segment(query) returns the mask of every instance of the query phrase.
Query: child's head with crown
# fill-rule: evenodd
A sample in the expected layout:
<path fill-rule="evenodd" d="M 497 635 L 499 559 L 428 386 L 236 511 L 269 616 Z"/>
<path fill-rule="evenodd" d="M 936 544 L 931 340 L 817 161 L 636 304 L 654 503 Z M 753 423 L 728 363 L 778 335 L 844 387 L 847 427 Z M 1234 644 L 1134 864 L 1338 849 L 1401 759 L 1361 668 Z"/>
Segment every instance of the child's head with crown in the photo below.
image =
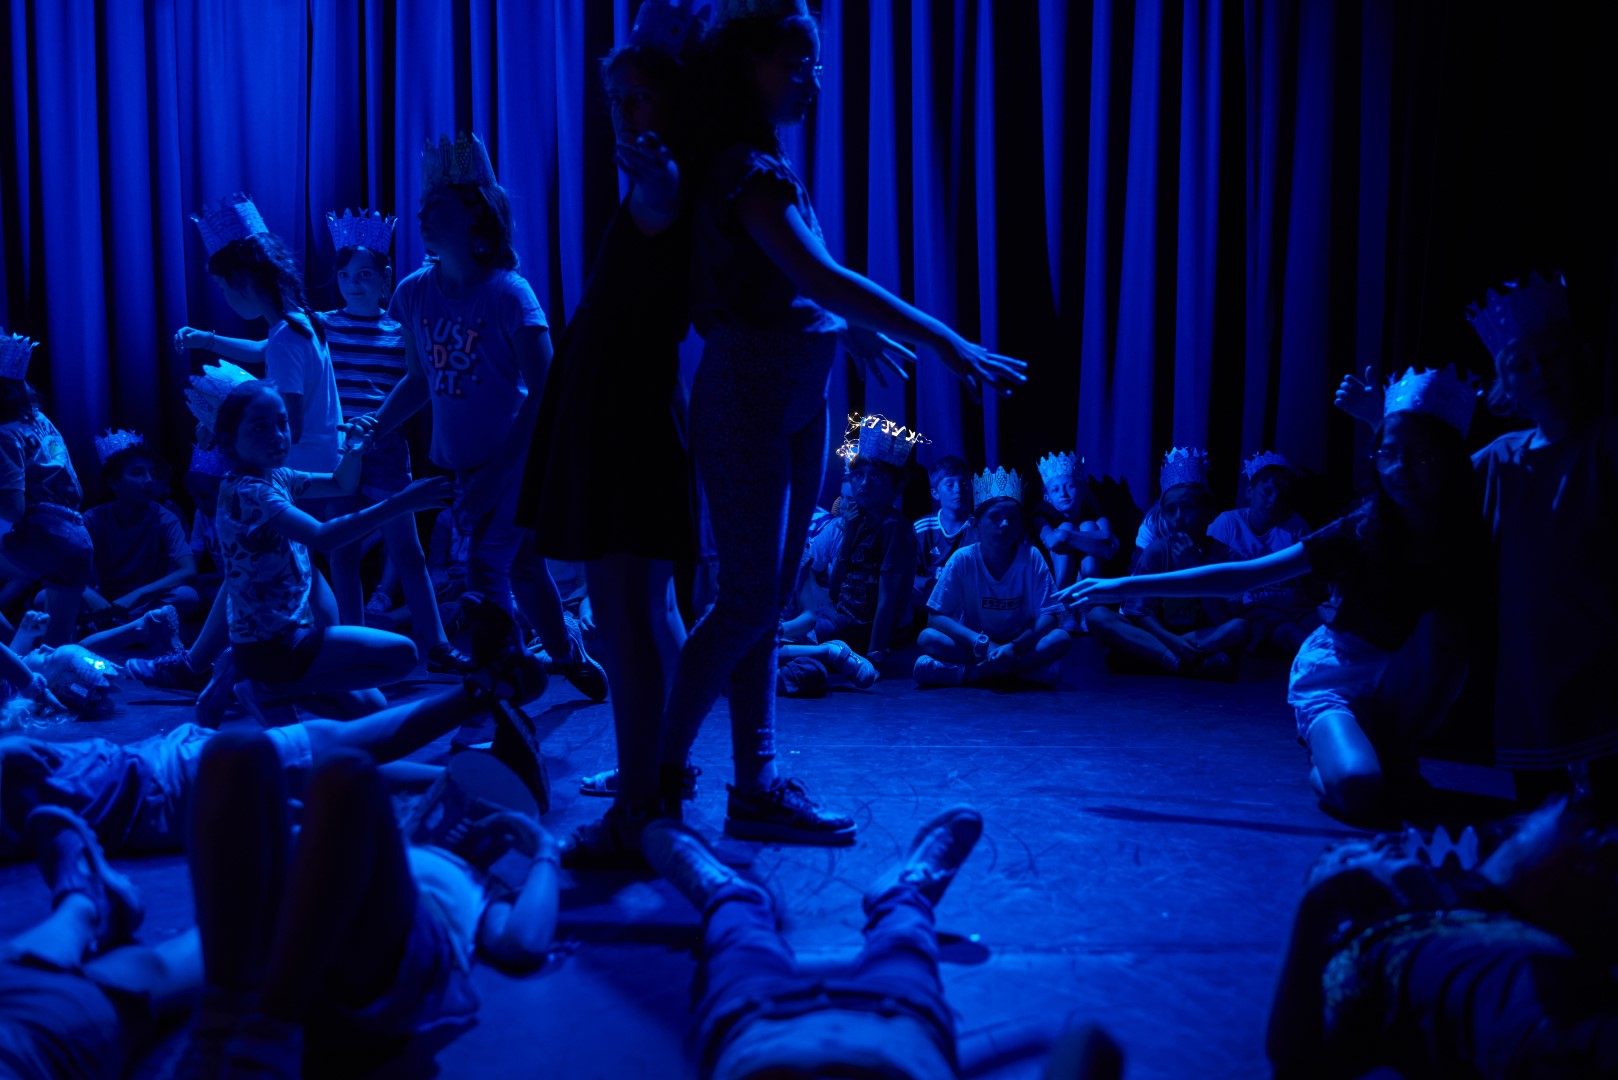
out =
<path fill-rule="evenodd" d="M 906 464 L 915 445 L 926 440 L 919 434 L 877 413 L 852 420 L 857 426 L 856 452 L 850 460 L 850 485 L 855 506 L 861 511 L 883 517 L 893 512 L 896 499 L 903 487 Z"/>
<path fill-rule="evenodd" d="M 336 283 L 346 311 L 355 315 L 371 317 L 386 311 L 393 285 L 393 265 L 389 254 L 397 219 L 364 209 L 356 213 L 346 208 L 340 217 L 335 211 L 327 211 L 327 224 L 335 253 Z"/>
<path fill-rule="evenodd" d="M 1060 514 L 1066 515 L 1079 504 L 1082 487 L 1080 472 L 1081 461 L 1076 454 L 1058 450 L 1039 459 L 1037 467 L 1041 479 L 1045 501 Z"/>
<path fill-rule="evenodd" d="M 418 219 L 422 240 L 428 253 L 455 270 L 516 270 L 520 262 L 514 247 L 515 226 L 509 197 L 497 181 L 486 145 L 476 134 L 460 133 L 453 140 L 446 134 L 423 149 L 423 189 Z"/>
<path fill-rule="evenodd" d="M 137 432 L 125 430 L 109 431 L 93 440 L 100 463 L 103 484 L 112 492 L 115 502 L 131 508 L 143 506 L 159 497 L 168 480 L 167 465 Z"/>
<path fill-rule="evenodd" d="M 1405 513 L 1423 513 L 1441 506 L 1471 505 L 1470 514 L 1475 515 L 1472 474 L 1465 441 L 1479 395 L 1473 380 L 1461 376 L 1452 366 L 1439 370 L 1411 368 L 1389 384 L 1384 393 L 1384 418 L 1375 436 L 1372 456 L 1378 492 Z"/>
<path fill-rule="evenodd" d="M 1207 485 L 1209 459 L 1205 451 L 1192 447 L 1176 447 L 1165 453 L 1160 470 L 1161 495 L 1158 506 L 1165 531 L 1170 534 L 1182 533 L 1195 539 L 1204 536 L 1213 516 L 1212 497 Z"/>
<path fill-rule="evenodd" d="M 1275 451 L 1261 450 L 1245 461 L 1242 467 L 1248 490 L 1249 524 L 1256 532 L 1264 532 L 1280 521 L 1290 517 L 1292 513 L 1290 499 L 1295 473 L 1286 457 Z"/>
<path fill-rule="evenodd" d="M 986 552 L 999 558 L 1009 557 L 1015 547 L 1023 541 L 1025 533 L 1023 505 L 1023 480 L 1015 470 L 1007 470 L 1002 466 L 979 474 L 972 479 L 975 531 Z"/>
<path fill-rule="evenodd" d="M 0 424 L 35 419 L 38 403 L 37 396 L 27 380 L 28 367 L 38 343 L 25 335 L 10 333 L 0 326 Z"/>
<path fill-rule="evenodd" d="M 1566 414 L 1597 398 L 1583 392 L 1596 370 L 1596 356 L 1577 332 L 1571 316 L 1566 285 L 1558 274 L 1548 278 L 1533 272 L 1526 280 L 1509 282 L 1488 291 L 1484 300 L 1468 309 L 1468 319 L 1494 361 L 1496 377 L 1487 392 L 1486 403 L 1492 413 L 1533 419 L 1549 410 Z"/>
<path fill-rule="evenodd" d="M 269 230 L 251 198 L 238 192 L 206 205 L 200 212 L 192 215 L 208 254 L 207 269 L 234 312 L 245 320 L 263 319 L 273 325 L 286 316 L 308 313 L 302 271 L 288 246 Z"/>

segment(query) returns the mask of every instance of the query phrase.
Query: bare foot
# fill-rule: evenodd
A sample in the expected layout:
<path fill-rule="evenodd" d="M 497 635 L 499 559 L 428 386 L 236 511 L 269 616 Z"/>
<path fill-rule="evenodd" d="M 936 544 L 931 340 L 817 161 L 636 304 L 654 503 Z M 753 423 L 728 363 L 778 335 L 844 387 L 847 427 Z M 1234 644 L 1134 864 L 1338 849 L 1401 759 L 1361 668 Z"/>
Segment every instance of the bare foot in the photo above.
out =
<path fill-rule="evenodd" d="M 49 625 L 50 617 L 48 613 L 30 610 L 21 619 L 11 643 L 11 650 L 20 656 L 25 655 L 38 646 L 43 639 Z"/>

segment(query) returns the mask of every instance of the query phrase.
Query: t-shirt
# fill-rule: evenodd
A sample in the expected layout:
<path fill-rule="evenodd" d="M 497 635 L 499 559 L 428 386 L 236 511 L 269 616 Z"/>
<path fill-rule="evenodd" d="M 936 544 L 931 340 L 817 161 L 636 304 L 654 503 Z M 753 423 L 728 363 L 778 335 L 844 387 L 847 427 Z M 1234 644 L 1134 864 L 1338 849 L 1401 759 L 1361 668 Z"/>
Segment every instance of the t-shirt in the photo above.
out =
<path fill-rule="evenodd" d="M 265 356 L 266 376 L 282 393 L 301 395 L 302 415 L 298 440 L 290 447 L 285 467 L 315 473 L 331 473 L 340 461 L 338 429 L 343 420 L 330 351 L 324 343 L 305 334 L 308 324 L 299 318 L 301 329 L 285 319 L 271 329 L 266 342 Z"/>
<path fill-rule="evenodd" d="M 134 589 L 151 583 L 173 571 L 182 559 L 193 554 L 178 516 L 155 502 L 147 502 L 143 516 L 132 526 L 124 526 L 118 520 L 114 503 L 105 503 L 92 508 L 84 514 L 86 528 L 93 542 L 98 589 L 106 600 L 115 600 Z"/>
<path fill-rule="evenodd" d="M 692 317 L 700 333 L 707 334 L 714 324 L 740 325 L 763 330 L 796 333 L 834 333 L 846 327 L 846 322 L 800 291 L 796 284 L 755 242 L 737 216 L 736 201 L 741 194 L 758 191 L 775 192 L 795 206 L 816 237 L 823 235 L 806 189 L 785 158 L 738 144 L 725 149 L 716 157 L 694 209 L 694 250 L 692 288 Z"/>
<path fill-rule="evenodd" d="M 314 625 L 309 595 L 312 581 L 310 557 L 305 546 L 290 539 L 271 525 L 275 517 L 292 506 L 312 478 L 308 473 L 279 467 L 263 478 L 232 473 L 220 485 L 216 523 L 223 560 L 224 585 L 228 598 L 229 633 L 232 643 L 271 640 L 295 629 Z"/>
<path fill-rule="evenodd" d="M 1263 534 L 1255 533 L 1250 524 L 1251 508 L 1245 507 L 1220 513 L 1208 527 L 1208 535 L 1225 544 L 1237 559 L 1248 560 L 1281 551 L 1299 542 L 1309 530 L 1306 522 L 1295 513 L 1284 522 L 1275 524 Z M 1249 606 L 1293 607 L 1308 603 L 1309 597 L 1305 577 L 1270 585 L 1243 595 L 1242 602 Z"/>
<path fill-rule="evenodd" d="M 1194 538 L 1185 532 L 1177 532 L 1154 541 L 1141 553 L 1134 574 L 1164 573 L 1233 560 L 1233 553 L 1226 545 L 1208 536 Z M 1222 599 L 1177 597 L 1132 597 L 1123 607 L 1124 614 L 1134 616 L 1150 614 L 1166 629 L 1174 633 L 1183 633 L 1216 625 L 1229 617 L 1229 604 Z"/>
<path fill-rule="evenodd" d="M 823 586 L 827 584 L 831 567 L 840 549 L 845 526 L 845 514 L 825 511 L 817 507 L 820 515 L 811 522 L 803 560 L 810 568 L 817 582 Z"/>
<path fill-rule="evenodd" d="M 870 514 L 855 509 L 845 518 L 842 542 L 831 575 L 833 586 L 833 604 L 840 613 L 860 623 L 870 624 L 875 617 L 882 574 L 900 570 L 910 573 L 915 565 L 914 535 L 908 524 L 895 514 L 879 521 Z M 909 601 L 909 586 L 900 599 L 901 606 Z"/>
<path fill-rule="evenodd" d="M 972 543 L 952 554 L 943 567 L 927 604 L 929 609 L 943 616 L 955 619 L 973 631 L 987 634 L 995 643 L 1003 644 L 1012 640 L 1038 618 L 1043 607 L 1049 603 L 1056 590 L 1054 577 L 1042 554 L 1023 541 L 1006 572 L 998 579 L 993 577 L 983 560 L 981 543 Z"/>
<path fill-rule="evenodd" d="M 0 491 L 24 491 L 26 504 L 51 503 L 76 510 L 82 503 L 82 491 L 62 436 L 51 421 L 42 413 L 36 412 L 32 420 L 16 420 L 0 425 Z"/>
<path fill-rule="evenodd" d="M 393 295 L 388 314 L 413 336 L 429 388 L 433 425 L 429 457 L 443 469 L 466 470 L 482 467 L 501 448 L 529 391 L 520 370 L 516 337 L 523 328 L 549 329 L 546 317 L 529 283 L 514 271 L 498 270 L 465 297 L 451 298 L 441 290 L 438 267 L 429 265 L 402 279 Z"/>
<path fill-rule="evenodd" d="M 214 519 L 198 508 L 194 513 L 190 536 L 190 550 L 199 561 L 205 557 L 212 559 L 216 568 L 222 568 L 222 561 L 220 556 L 218 536 Z"/>
<path fill-rule="evenodd" d="M 365 317 L 339 309 L 322 314 L 343 415 L 351 420 L 376 411 L 407 370 L 402 326 L 385 314 Z"/>
<path fill-rule="evenodd" d="M 1486 523 L 1492 535 L 1499 606 L 1495 716 L 1497 761 L 1511 767 L 1544 768 L 1618 752 L 1618 709 L 1611 706 L 1610 678 L 1618 626 L 1618 422 L 1608 417 L 1574 438 L 1549 446 L 1531 446 L 1532 432 L 1513 432 L 1496 439 L 1473 457 Z"/>
<path fill-rule="evenodd" d="M 937 513 L 919 519 L 913 524 L 917 553 L 916 576 L 936 582 L 950 558 L 957 552 L 978 541 L 974 524 L 967 518 L 953 534 L 948 533 L 941 524 Z"/>
<path fill-rule="evenodd" d="M 1301 538 L 1313 570 L 1327 580 L 1332 594 L 1323 611 L 1327 625 L 1338 631 L 1351 633 L 1383 651 L 1397 651 L 1427 611 L 1443 608 L 1464 615 L 1478 608 L 1480 596 L 1489 591 L 1485 565 L 1477 558 L 1482 552 L 1438 551 L 1395 534 L 1388 524 L 1378 521 L 1372 500 L 1366 500 L 1346 515 Z"/>

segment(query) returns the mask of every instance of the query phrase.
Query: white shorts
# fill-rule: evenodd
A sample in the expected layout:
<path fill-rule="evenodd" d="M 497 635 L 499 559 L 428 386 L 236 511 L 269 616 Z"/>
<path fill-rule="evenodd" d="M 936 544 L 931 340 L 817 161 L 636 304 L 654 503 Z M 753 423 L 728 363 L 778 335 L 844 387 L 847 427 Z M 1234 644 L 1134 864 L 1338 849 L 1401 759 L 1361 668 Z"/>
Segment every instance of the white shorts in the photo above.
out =
<path fill-rule="evenodd" d="M 1362 716 L 1364 707 L 1374 693 L 1392 655 L 1351 634 L 1336 631 L 1324 625 L 1317 628 L 1304 640 L 1291 666 L 1287 701 L 1295 710 L 1298 740 L 1307 746 L 1313 724 L 1327 713 L 1345 711 L 1355 716 L 1370 735 Z"/>

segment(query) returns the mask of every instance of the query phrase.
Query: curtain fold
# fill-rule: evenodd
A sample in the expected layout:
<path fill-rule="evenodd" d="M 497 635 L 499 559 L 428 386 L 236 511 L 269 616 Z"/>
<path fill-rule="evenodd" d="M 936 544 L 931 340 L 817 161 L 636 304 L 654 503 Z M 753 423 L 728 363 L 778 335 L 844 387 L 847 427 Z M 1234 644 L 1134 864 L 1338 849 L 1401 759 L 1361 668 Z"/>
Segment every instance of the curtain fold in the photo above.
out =
<path fill-rule="evenodd" d="M 1172 443 L 1211 447 L 1218 493 L 1235 498 L 1238 457 L 1264 447 L 1346 482 L 1364 440 L 1329 404 L 1343 371 L 1448 362 L 1487 372 L 1460 312 L 1490 284 L 1532 266 L 1568 269 L 1577 314 L 1605 359 L 1613 356 L 1618 176 L 1602 146 L 1615 85 L 1594 8 L 1365 0 L 823 0 L 824 93 L 808 125 L 788 133 L 787 148 L 812 191 L 833 254 L 980 341 L 1034 363 L 1030 384 L 1011 399 L 974 404 L 939 365 L 924 362 L 911 384 L 877 389 L 840 367 L 830 385 L 832 407 L 898 414 L 931 437 L 921 462 L 951 453 L 1033 474 L 1034 459 L 1055 448 L 1077 449 L 1091 473 L 1119 478 L 1141 505 L 1153 497 L 1157 456 Z M 181 323 L 247 334 L 204 274 L 204 252 L 185 216 L 208 200 L 243 189 L 305 263 L 313 300 L 334 303 L 326 210 L 365 206 L 399 215 L 397 271 L 419 266 L 419 152 L 424 139 L 472 126 L 485 137 L 514 203 L 523 268 L 558 327 L 578 301 L 597 242 L 620 192 L 594 61 L 628 32 L 635 0 L 153 0 L 115 4 L 6 0 L 0 139 L 0 322 L 44 341 L 31 373 L 82 465 L 104 426 L 139 425 L 180 458 L 191 427 L 179 391 L 196 358 L 176 356 L 166 342 Z"/>

